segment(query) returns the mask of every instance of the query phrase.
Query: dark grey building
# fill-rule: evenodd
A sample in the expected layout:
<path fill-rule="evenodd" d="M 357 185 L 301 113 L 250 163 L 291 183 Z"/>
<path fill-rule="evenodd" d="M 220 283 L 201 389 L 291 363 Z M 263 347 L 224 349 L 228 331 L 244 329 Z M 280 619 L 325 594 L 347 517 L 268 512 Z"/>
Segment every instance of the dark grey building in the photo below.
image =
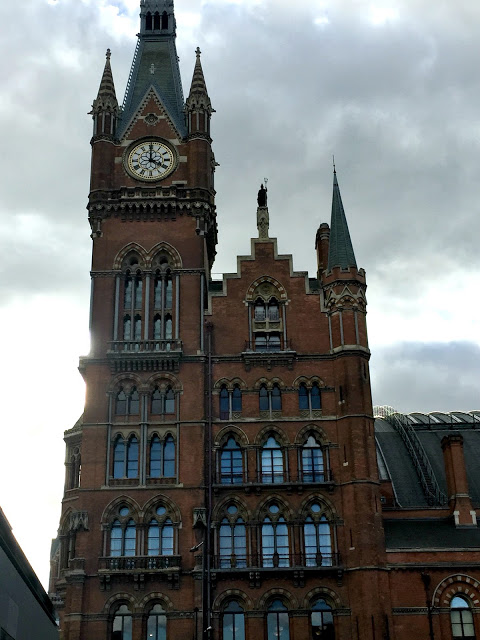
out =
<path fill-rule="evenodd" d="M 0 507 L 0 640 L 58 640 L 58 630 L 53 605 L 13 535 L 11 528 L 3 512 Z"/>

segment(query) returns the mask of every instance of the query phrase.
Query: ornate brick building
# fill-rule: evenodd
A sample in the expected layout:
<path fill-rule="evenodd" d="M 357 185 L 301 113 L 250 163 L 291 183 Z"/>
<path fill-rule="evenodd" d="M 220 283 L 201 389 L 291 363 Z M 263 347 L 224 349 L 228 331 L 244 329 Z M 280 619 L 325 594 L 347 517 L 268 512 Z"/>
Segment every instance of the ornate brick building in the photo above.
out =
<path fill-rule="evenodd" d="M 238 270 L 217 282 L 210 277 L 217 240 L 214 177 L 216 163 L 210 137 L 211 106 L 198 50 L 189 96 L 184 101 L 176 51 L 173 0 L 141 0 L 141 30 L 122 108 L 117 101 L 108 53 L 98 95 L 93 104 L 92 170 L 88 210 L 92 233 L 91 352 L 79 362 L 87 389 L 84 415 L 66 435 L 66 484 L 58 539 L 53 547 L 51 582 L 64 640 L 174 638 L 224 640 L 385 639 L 474 637 L 472 616 L 478 604 L 478 530 L 468 486 L 474 476 L 464 468 L 461 428 L 476 442 L 477 413 L 443 423 L 445 469 L 438 461 L 441 451 L 434 415 L 423 423 L 387 410 L 378 411 L 377 435 L 371 399 L 364 271 L 357 266 L 335 174 L 330 224 L 321 224 L 316 234 L 317 278 L 294 270 L 291 256 L 278 253 L 276 240 L 269 237 L 267 192 L 262 186 L 257 198 L 258 237 L 252 240 L 250 256 L 238 257 Z M 427 456 L 422 437 L 431 438 Z"/>

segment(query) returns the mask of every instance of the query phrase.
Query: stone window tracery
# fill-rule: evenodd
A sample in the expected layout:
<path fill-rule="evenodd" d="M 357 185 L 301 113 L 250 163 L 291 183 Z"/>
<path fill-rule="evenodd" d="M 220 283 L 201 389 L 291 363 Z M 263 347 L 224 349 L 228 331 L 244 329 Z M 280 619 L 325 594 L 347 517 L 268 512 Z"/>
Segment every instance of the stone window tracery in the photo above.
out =
<path fill-rule="evenodd" d="M 244 518 L 235 504 L 231 503 L 226 507 L 219 529 L 219 541 L 218 545 L 219 549 L 219 568 L 245 568 L 247 565 L 247 549 L 246 526 Z"/>
<path fill-rule="evenodd" d="M 260 479 L 262 483 L 284 483 L 284 456 L 281 445 L 277 440 L 274 434 L 273 434 L 268 437 L 261 450 L 260 467 L 261 470 Z"/>
<path fill-rule="evenodd" d="M 131 435 L 126 442 L 120 433 L 114 440 L 113 451 L 113 478 L 117 479 L 122 478 L 138 478 L 139 448 L 137 435 Z"/>
<path fill-rule="evenodd" d="M 267 506 L 267 513 L 263 519 L 261 529 L 261 558 L 263 567 L 290 567 L 289 535 L 287 521 L 285 516 L 281 507 L 277 502 L 273 501 Z"/>
<path fill-rule="evenodd" d="M 175 441 L 171 434 L 168 434 L 163 441 L 156 433 L 150 441 L 149 462 L 149 478 L 171 478 L 175 477 L 175 464 L 176 460 L 175 445 Z"/>
<path fill-rule="evenodd" d="M 303 527 L 304 541 L 304 566 L 310 567 L 321 566 L 332 566 L 334 558 L 332 551 L 332 535 L 331 526 L 326 514 L 323 505 L 318 501 L 314 501 L 310 506 L 306 513 Z"/>
<path fill-rule="evenodd" d="M 307 483 L 322 482 L 329 479 L 326 473 L 325 454 L 314 433 L 310 433 L 300 450 L 300 458 L 299 462 L 300 474 L 300 480 Z"/>
<path fill-rule="evenodd" d="M 136 555 L 136 523 L 132 516 L 131 509 L 125 505 L 120 505 L 116 512 L 115 517 L 110 526 L 110 532 L 109 553 L 110 557 L 132 557 Z"/>
<path fill-rule="evenodd" d="M 273 278 L 265 277 L 251 285 L 247 294 L 247 299 L 250 309 L 249 322 L 250 332 L 248 349 L 261 352 L 269 352 L 282 351 L 288 349 L 286 330 L 286 291 Z"/>
<path fill-rule="evenodd" d="M 219 452 L 220 458 L 220 484 L 239 484 L 243 483 L 243 451 L 233 435 L 228 438 L 228 439 Z"/>

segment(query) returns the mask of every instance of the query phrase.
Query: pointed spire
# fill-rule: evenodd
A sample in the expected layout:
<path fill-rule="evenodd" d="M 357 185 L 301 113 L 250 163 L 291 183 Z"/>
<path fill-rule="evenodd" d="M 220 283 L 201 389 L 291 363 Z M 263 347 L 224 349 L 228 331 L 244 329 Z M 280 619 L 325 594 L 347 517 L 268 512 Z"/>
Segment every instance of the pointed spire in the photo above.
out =
<path fill-rule="evenodd" d="M 105 99 L 108 98 L 115 102 L 118 107 L 118 103 L 116 97 L 115 87 L 112 73 L 110 61 L 111 55 L 111 50 L 107 48 L 106 57 L 106 61 L 98 93 L 97 100 L 101 98 Z"/>
<path fill-rule="evenodd" d="M 189 96 L 188 97 L 186 103 L 188 109 L 194 108 L 199 109 L 203 108 L 210 114 L 215 111 L 212 108 L 210 98 L 209 98 L 201 62 L 201 52 L 198 46 L 196 50 L 196 59 Z"/>
<path fill-rule="evenodd" d="M 114 136 L 118 114 L 118 104 L 110 62 L 111 54 L 110 48 L 106 51 L 106 61 L 97 97 L 93 102 L 92 109 L 90 113 L 94 120 L 94 136 L 99 135 Z"/>
<path fill-rule="evenodd" d="M 332 202 L 331 224 L 328 259 L 328 272 L 334 267 L 338 267 L 346 269 L 350 267 L 357 268 L 356 261 L 345 214 L 342 201 L 336 173 L 335 164 L 334 165 L 333 193 Z"/>
<path fill-rule="evenodd" d="M 198 46 L 196 50 L 196 59 L 189 96 L 186 101 L 186 109 L 188 117 L 188 129 L 190 134 L 205 134 L 209 135 L 210 129 L 210 120 L 211 114 L 215 111 L 212 107 L 208 93 L 201 63 L 201 52 Z"/>

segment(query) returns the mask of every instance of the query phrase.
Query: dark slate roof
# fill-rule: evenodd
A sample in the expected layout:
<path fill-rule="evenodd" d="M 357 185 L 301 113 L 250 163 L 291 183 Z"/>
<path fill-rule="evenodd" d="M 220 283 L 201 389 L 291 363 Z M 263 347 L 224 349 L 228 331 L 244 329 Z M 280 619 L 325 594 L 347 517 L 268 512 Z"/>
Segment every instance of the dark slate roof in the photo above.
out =
<path fill-rule="evenodd" d="M 184 113 L 184 100 L 174 34 L 149 36 L 140 33 L 123 104 L 123 110 L 117 136 L 121 138 L 148 91 L 152 88 L 156 91 L 179 133 L 183 138 L 187 134 Z"/>
<path fill-rule="evenodd" d="M 357 267 L 356 261 L 341 197 L 340 191 L 337 179 L 336 172 L 334 174 L 331 220 L 331 226 L 329 245 L 328 264 L 327 268 L 329 271 L 334 267 L 340 267 L 346 269 L 350 267 Z"/>
<path fill-rule="evenodd" d="M 463 436 L 464 444 L 463 448 L 470 496 L 475 507 L 480 506 L 480 418 L 473 412 L 461 412 L 421 414 L 417 413 L 406 415 L 397 414 L 410 423 L 428 459 L 441 492 L 447 495 L 447 490 L 443 454 L 441 443 L 442 438 L 450 433 L 459 433 Z M 377 445 L 390 477 L 399 507 L 425 507 L 429 504 L 422 487 L 413 459 L 398 430 L 386 419 L 377 416 L 375 423 Z"/>
<path fill-rule="evenodd" d="M 399 506 L 405 507 L 410 506 L 427 506 L 427 500 L 421 485 L 411 457 L 400 435 L 392 426 L 382 419 L 375 419 L 375 429 L 376 439 L 385 463 L 388 472 L 390 476 Z"/>
<path fill-rule="evenodd" d="M 452 518 L 444 519 L 416 520 L 384 519 L 384 526 L 387 550 L 400 549 L 480 549 L 480 528 L 476 527 L 462 528 L 456 528 Z"/>

